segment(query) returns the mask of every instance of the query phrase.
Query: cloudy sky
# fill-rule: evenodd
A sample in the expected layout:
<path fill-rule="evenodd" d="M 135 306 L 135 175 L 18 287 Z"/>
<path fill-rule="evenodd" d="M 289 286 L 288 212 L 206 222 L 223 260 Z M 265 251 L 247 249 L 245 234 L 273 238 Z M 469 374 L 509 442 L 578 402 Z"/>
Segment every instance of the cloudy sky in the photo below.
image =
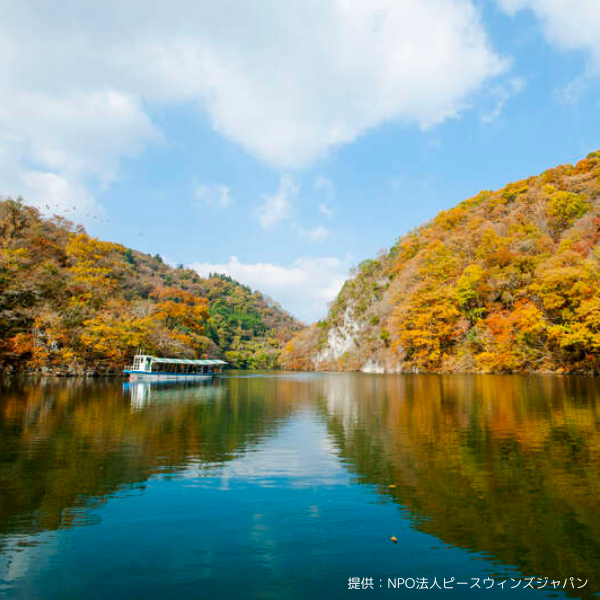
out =
<path fill-rule="evenodd" d="M 348 0 L 173 2 L 106 0 L 102 2 L 0 0 L 0 195 L 20 195 L 46 212 L 56 212 L 85 224 L 91 234 L 206 271 L 224 271 L 275 298 L 306 322 L 322 316 L 352 266 L 390 245 L 403 233 L 479 190 L 495 188 L 558 163 L 575 161 L 600 146 L 600 8 L 599 0 Z"/>

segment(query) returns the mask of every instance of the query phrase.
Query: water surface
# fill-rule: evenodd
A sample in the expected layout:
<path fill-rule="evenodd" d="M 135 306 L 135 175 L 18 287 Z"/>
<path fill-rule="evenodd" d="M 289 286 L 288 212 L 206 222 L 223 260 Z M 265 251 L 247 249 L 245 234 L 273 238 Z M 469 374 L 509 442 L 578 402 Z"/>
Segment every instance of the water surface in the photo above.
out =
<path fill-rule="evenodd" d="M 166 385 L 74 380 L 17 381 L 0 388 L 0 598 L 210 597 L 231 598 L 335 598 L 353 595 L 387 597 L 590 597 L 600 590 L 600 385 L 597 379 L 560 377 L 234 373 L 217 381 Z M 435 580 L 443 589 L 393 589 L 388 579 L 425 580 L 428 588 Z M 349 578 L 372 579 L 373 589 L 349 590 Z M 539 588 L 546 577 L 562 583 L 556 590 L 525 587 L 531 577 Z"/>

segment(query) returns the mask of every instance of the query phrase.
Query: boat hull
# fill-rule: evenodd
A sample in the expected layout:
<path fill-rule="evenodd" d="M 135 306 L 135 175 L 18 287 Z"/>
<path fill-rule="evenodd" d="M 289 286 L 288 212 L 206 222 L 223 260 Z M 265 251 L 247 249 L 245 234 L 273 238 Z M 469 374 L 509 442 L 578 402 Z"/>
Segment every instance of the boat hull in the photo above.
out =
<path fill-rule="evenodd" d="M 171 380 L 187 380 L 212 379 L 218 375 L 214 373 L 180 373 L 158 372 L 150 372 L 125 370 L 125 373 L 129 374 L 130 381 L 151 381 L 164 380 L 162 381 Z"/>

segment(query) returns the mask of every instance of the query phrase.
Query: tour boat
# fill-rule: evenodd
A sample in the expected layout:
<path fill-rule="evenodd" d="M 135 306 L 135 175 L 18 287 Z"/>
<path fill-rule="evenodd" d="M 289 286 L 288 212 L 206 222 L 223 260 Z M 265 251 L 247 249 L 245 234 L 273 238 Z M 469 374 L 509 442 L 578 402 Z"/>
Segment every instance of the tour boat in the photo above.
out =
<path fill-rule="evenodd" d="M 214 359 L 204 359 L 196 360 L 188 359 L 166 358 L 157 357 L 143 354 L 136 354 L 132 367 L 123 371 L 129 375 L 131 381 L 142 380 L 200 379 L 205 379 L 213 377 L 220 374 L 223 366 L 227 364 L 225 361 Z"/>

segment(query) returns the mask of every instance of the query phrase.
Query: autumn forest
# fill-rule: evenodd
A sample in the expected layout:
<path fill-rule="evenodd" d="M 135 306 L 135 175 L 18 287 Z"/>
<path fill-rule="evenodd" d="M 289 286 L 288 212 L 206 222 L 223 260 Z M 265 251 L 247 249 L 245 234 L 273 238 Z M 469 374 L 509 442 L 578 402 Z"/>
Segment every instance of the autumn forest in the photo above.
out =
<path fill-rule="evenodd" d="M 563 165 L 495 191 L 483 191 L 406 235 L 375 259 L 362 262 L 344 285 L 326 318 L 306 328 L 272 300 L 224 275 L 199 276 L 194 270 L 166 265 L 159 255 L 152 256 L 89 236 L 84 229 L 60 217 L 46 218 L 19 199 L 0 202 L 0 367 L 6 372 L 25 370 L 62 374 L 119 372 L 137 350 L 169 356 L 225 358 L 234 368 L 312 370 L 521 372 L 599 372 L 600 365 L 600 152 L 595 152 L 575 165 Z"/>
<path fill-rule="evenodd" d="M 425 371 L 504 372 L 600 372 L 600 152 L 593 152 L 575 165 L 562 165 L 495 191 L 483 191 L 399 239 L 397 243 L 375 259 L 362 262 L 344 286 L 325 319 L 304 330 L 286 346 L 282 362 L 288 369 L 319 370 L 363 370 L 373 372 Z"/>
<path fill-rule="evenodd" d="M 25 370 L 57 374 L 100 374 L 121 371 L 138 349 L 161 355 L 192 358 L 223 358 L 236 368 L 276 368 L 281 346 L 303 326 L 273 301 L 226 276 L 218 275 L 202 278 L 193 270 L 166 265 L 159 255 L 149 256 L 117 244 L 91 238 L 84 230 L 59 217 L 43 218 L 38 211 L 19 200 L 0 201 L 0 367 L 5 372 Z"/>

